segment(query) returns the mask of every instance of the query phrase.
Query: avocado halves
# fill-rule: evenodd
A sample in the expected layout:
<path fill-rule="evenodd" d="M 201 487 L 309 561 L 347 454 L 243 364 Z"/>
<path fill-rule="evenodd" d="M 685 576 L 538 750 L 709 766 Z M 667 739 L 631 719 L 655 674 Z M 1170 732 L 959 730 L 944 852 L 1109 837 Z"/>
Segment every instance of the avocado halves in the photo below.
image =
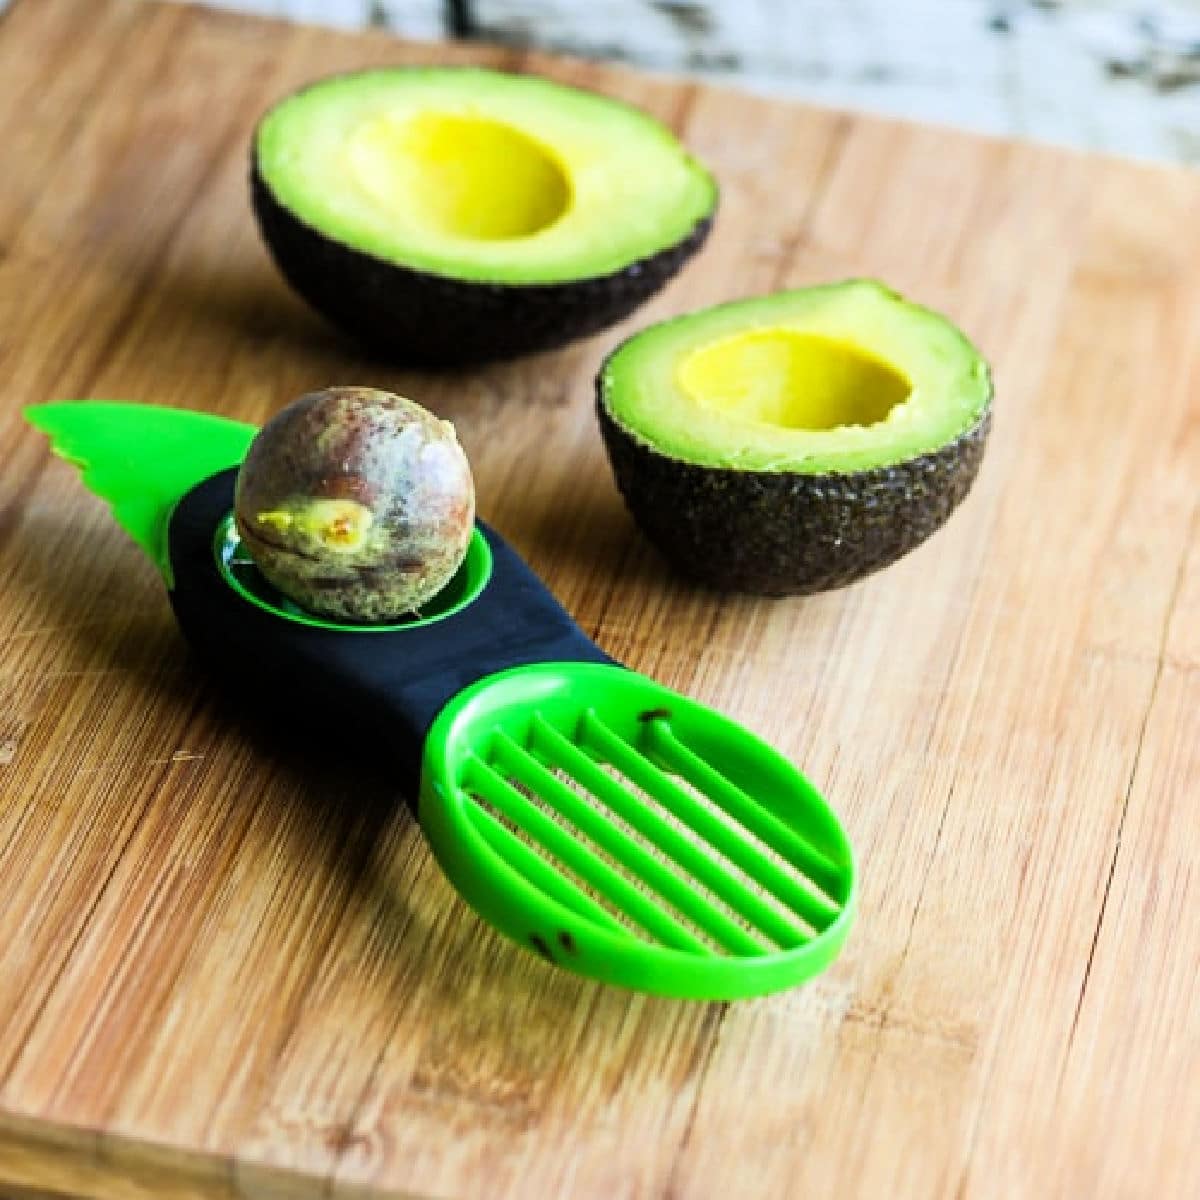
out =
<path fill-rule="evenodd" d="M 252 201 L 262 235 L 284 277 L 310 305 L 350 336 L 391 360 L 417 365 L 456 365 L 550 349 L 620 321 L 662 287 L 701 246 L 713 220 L 718 195 L 714 180 L 666 127 L 642 111 L 604 96 L 534 77 L 473 68 L 412 68 L 363 71 L 322 80 L 282 100 L 265 115 L 256 130 L 251 157 Z"/>
<path fill-rule="evenodd" d="M 609 356 L 598 377 L 597 404 L 600 425 L 618 486 L 637 524 L 673 565 L 687 575 L 717 589 L 769 594 L 810 593 L 846 585 L 897 560 L 938 530 L 968 492 L 978 472 L 991 423 L 992 384 L 989 370 L 978 350 L 945 317 L 905 300 L 876 282 L 857 280 L 726 304 L 666 321 L 636 334 Z"/>

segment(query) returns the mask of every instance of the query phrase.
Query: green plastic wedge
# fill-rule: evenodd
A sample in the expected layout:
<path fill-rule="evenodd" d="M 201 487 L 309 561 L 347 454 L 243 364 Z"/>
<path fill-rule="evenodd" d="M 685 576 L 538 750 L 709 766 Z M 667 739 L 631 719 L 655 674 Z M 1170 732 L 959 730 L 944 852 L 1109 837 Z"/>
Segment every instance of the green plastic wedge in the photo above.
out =
<path fill-rule="evenodd" d="M 46 403 L 25 408 L 25 418 L 50 438 L 53 451 L 80 469 L 84 485 L 111 505 L 115 519 L 154 562 L 169 586 L 172 582 L 166 548 L 166 525 L 175 502 L 194 486 L 218 471 L 240 464 L 257 432 L 257 426 L 210 414 L 131 403 L 90 401 Z"/>

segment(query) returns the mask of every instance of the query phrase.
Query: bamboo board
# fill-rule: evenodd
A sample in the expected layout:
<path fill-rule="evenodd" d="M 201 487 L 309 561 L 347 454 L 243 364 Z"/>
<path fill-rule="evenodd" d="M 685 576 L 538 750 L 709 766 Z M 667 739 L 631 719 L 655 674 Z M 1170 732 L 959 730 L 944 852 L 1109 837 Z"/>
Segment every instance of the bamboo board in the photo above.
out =
<path fill-rule="evenodd" d="M 0 20 L 0 678 L 0 1186 L 101 1197 L 463 1196 L 467 1197 L 1192 1196 L 1200 1191 L 1200 459 L 1200 176 L 783 104 L 510 50 L 397 44 L 130 0 L 19 0 Z M 475 468 L 483 515 L 499 526 L 609 653 L 745 722 L 800 763 L 845 818 L 864 869 L 860 921 L 839 963 L 810 987 L 748 1004 L 696 1006 L 623 993 L 561 974 L 481 927 L 440 877 L 388 779 L 313 747 L 273 743 L 237 717 L 182 646 L 154 571 L 19 416 L 25 402 L 88 395 L 193 406 L 261 422 L 286 399 L 334 381 L 402 390 L 455 421 Z M 475 372 L 427 377 L 359 358 L 289 296 L 258 245 L 245 194 L 247 135 L 267 102 L 313 76 L 368 63 L 433 60 L 531 68 L 628 98 L 667 119 L 720 175 L 724 201 L 711 244 L 677 281 L 627 325 L 562 352 Z M 903 562 L 851 589 L 804 600 L 720 599 L 672 578 L 628 521 L 610 479 L 591 411 L 591 381 L 602 352 L 640 323 L 740 294 L 867 273 L 955 316 L 995 364 L 996 427 L 976 490 L 945 530 Z"/>

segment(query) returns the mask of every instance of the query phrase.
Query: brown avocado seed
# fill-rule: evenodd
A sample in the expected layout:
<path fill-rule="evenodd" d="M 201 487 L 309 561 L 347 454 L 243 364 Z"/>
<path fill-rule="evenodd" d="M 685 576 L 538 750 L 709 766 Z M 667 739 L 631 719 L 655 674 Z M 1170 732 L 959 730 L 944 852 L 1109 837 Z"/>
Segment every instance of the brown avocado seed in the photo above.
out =
<path fill-rule="evenodd" d="M 369 388 L 335 387 L 303 395 L 276 414 L 256 436 L 237 477 L 234 513 L 241 540 L 265 578 L 292 601 L 317 614 L 349 622 L 386 622 L 416 612 L 448 583 L 464 559 L 474 523 L 474 489 L 469 465 L 452 426 L 405 397 Z"/>

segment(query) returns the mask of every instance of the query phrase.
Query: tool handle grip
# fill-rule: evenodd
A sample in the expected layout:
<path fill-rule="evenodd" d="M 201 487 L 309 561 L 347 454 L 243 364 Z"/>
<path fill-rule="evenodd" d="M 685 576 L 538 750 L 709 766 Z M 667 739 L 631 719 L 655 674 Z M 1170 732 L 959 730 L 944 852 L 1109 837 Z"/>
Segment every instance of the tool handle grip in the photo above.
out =
<path fill-rule="evenodd" d="M 217 528 L 233 508 L 235 468 L 210 477 L 187 493 L 173 511 L 168 528 L 168 550 L 173 577 L 171 601 L 183 633 L 203 658 L 243 690 L 254 690 L 293 712 L 295 707 L 356 749 L 368 743 L 356 735 L 360 730 L 381 734 L 390 755 L 393 746 L 406 771 L 406 795 L 415 806 L 423 742 L 436 715 L 453 696 L 483 677 L 513 667 L 548 661 L 613 662 L 579 627 L 517 553 L 491 527 L 478 523 L 493 555 L 492 574 L 479 596 L 463 609 L 433 623 L 392 630 L 338 630 L 294 622 L 259 607 L 234 591 L 219 570 L 215 545 Z"/>

